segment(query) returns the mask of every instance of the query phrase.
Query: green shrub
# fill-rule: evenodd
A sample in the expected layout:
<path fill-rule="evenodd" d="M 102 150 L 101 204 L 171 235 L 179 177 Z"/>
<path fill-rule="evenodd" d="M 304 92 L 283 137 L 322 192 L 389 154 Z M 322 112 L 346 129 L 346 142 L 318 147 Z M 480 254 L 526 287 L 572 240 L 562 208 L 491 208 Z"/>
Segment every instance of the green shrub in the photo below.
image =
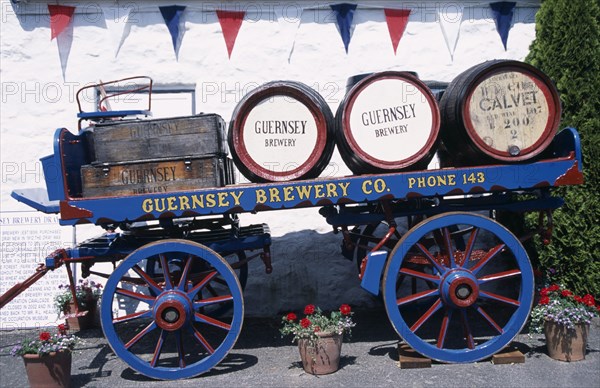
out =
<path fill-rule="evenodd" d="M 536 38 L 531 46 L 527 61 L 547 74 L 556 84 L 560 94 L 563 109 L 561 127 L 572 126 L 578 129 L 582 140 L 585 184 L 579 186 L 562 188 L 556 191 L 566 200 L 565 205 L 554 213 L 554 230 L 552 244 L 543 246 L 539 238 L 535 240 L 536 258 L 543 268 L 557 270 L 555 278 L 566 287 L 580 294 L 588 292 L 596 297 L 600 296 L 600 200 L 598 196 L 600 189 L 600 116 L 600 6 L 597 0 L 544 0 L 536 17 Z M 533 216 L 527 220 L 533 223 Z"/>

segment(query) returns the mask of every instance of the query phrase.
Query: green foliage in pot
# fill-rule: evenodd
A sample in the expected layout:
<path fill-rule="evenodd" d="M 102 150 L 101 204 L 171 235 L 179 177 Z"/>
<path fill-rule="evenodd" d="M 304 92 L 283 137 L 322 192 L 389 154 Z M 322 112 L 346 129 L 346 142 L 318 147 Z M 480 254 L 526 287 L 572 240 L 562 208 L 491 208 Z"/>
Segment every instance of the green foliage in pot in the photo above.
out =
<path fill-rule="evenodd" d="M 84 311 L 89 310 L 91 306 L 95 306 L 102 293 L 102 285 L 92 280 L 84 279 L 86 280 L 80 279 L 75 288 L 77 301 L 81 310 Z M 54 304 L 58 314 L 67 314 L 69 311 L 69 306 L 73 299 L 71 290 L 69 284 L 62 284 L 58 286 L 60 292 L 54 297 Z"/>

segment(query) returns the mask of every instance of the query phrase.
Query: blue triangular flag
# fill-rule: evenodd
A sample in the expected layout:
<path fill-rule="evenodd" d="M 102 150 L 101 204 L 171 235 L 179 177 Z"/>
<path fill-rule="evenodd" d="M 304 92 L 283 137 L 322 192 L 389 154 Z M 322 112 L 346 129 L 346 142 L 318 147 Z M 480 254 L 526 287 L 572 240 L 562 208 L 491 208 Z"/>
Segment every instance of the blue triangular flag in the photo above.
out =
<path fill-rule="evenodd" d="M 179 49 L 184 33 L 184 29 L 180 28 L 181 17 L 186 8 L 185 6 L 172 5 L 174 6 L 160 6 L 159 8 L 171 36 L 174 50 L 177 58 Z"/>
<path fill-rule="evenodd" d="M 342 4 L 336 4 L 330 5 L 331 9 L 335 12 L 340 34 L 343 41 L 345 48 L 347 54 L 350 41 L 351 37 L 351 30 L 354 12 L 357 6 L 356 4 L 340 3 Z"/>
<path fill-rule="evenodd" d="M 496 2 L 490 4 L 494 17 L 497 31 L 498 31 L 504 47 L 507 51 L 507 42 L 509 31 L 511 27 L 514 11 L 513 13 L 516 2 Z"/>

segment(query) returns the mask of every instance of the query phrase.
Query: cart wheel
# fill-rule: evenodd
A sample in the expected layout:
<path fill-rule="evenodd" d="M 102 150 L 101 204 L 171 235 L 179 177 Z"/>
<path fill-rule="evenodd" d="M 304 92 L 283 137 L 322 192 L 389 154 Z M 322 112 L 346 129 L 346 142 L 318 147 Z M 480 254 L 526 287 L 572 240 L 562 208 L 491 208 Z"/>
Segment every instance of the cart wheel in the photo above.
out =
<path fill-rule="evenodd" d="M 207 372 L 224 358 L 236 342 L 243 322 L 243 303 L 241 287 L 234 272 L 223 258 L 213 251 L 197 243 L 181 240 L 171 239 L 150 243 L 131 253 L 115 270 L 107 281 L 101 304 L 101 318 L 103 331 L 113 351 L 132 368 L 149 377 L 166 380 L 186 378 Z M 158 258 L 161 264 L 152 276 L 142 269 L 145 260 Z M 217 312 L 223 304 L 234 305 L 229 316 L 218 316 Z M 183 262 L 181 270 L 172 271 L 171 262 Z"/>
<path fill-rule="evenodd" d="M 532 304 L 534 289 L 533 272 L 525 250 L 517 238 L 505 228 L 491 219 L 475 214 L 455 212 L 434 216 L 420 223 L 403 236 L 390 255 L 383 279 L 384 289 L 384 301 L 389 319 L 397 332 L 412 348 L 429 358 L 444 362 L 459 363 L 474 362 L 491 356 L 509 344 L 522 328 L 526 321 Z M 416 290 L 400 285 L 401 281 L 405 276 L 420 280 Z M 450 236 L 459 233 L 465 236 L 466 245 L 462 249 L 457 239 Z M 423 261 L 422 271 L 408 264 Z"/>

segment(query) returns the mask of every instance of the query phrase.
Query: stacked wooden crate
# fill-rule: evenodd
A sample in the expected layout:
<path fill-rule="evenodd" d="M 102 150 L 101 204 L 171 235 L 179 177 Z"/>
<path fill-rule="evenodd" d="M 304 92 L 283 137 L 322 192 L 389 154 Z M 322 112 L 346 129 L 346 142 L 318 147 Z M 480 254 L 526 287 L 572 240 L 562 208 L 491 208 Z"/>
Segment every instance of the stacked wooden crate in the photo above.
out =
<path fill-rule="evenodd" d="M 91 164 L 82 166 L 81 171 L 84 197 L 99 197 L 162 193 L 190 190 L 206 187 L 219 187 L 235 183 L 232 161 L 227 156 L 227 147 L 224 120 L 217 114 L 201 114 L 196 116 L 180 117 L 164 119 L 120 121 L 98 124 L 87 130 L 85 136 L 88 146 L 89 154 L 94 156 Z"/>

